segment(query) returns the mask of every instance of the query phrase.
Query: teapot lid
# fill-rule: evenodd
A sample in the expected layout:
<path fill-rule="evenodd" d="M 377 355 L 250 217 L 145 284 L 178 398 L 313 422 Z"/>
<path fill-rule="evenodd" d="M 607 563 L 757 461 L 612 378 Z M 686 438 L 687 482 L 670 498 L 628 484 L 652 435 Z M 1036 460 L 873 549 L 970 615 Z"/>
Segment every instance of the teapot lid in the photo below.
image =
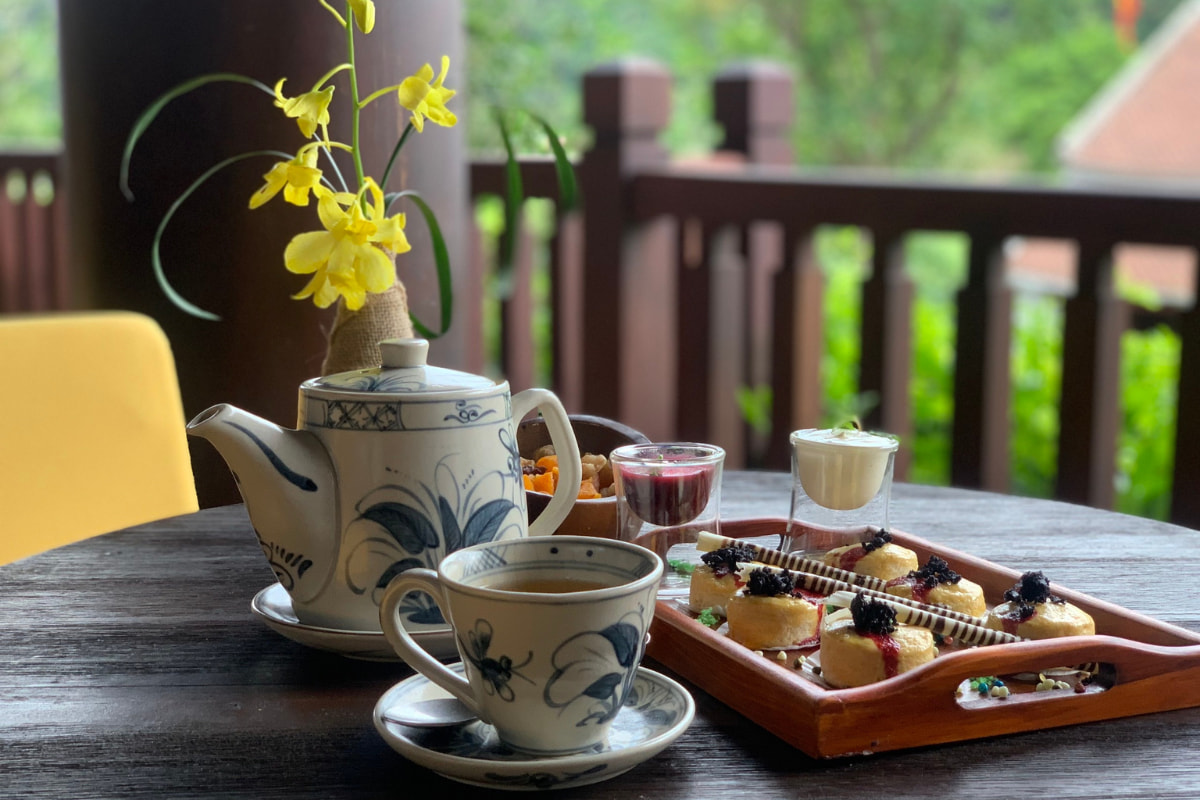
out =
<path fill-rule="evenodd" d="M 498 383 L 486 377 L 452 369 L 426 365 L 429 341 L 417 338 L 383 340 L 380 344 L 382 365 L 325 376 L 306 382 L 303 387 L 348 392 L 363 392 L 379 394 L 434 394 L 476 391 L 494 388 Z"/>

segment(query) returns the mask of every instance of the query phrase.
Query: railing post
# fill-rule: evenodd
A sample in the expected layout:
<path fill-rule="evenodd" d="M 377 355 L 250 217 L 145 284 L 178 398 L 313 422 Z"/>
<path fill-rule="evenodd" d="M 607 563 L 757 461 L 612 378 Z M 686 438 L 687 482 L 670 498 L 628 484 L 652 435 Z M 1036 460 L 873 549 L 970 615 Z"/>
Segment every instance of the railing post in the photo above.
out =
<path fill-rule="evenodd" d="M 727 66 L 716 75 L 713 82 L 714 118 L 723 130 L 724 138 L 718 149 L 725 153 L 736 153 L 750 164 L 785 166 L 794 163 L 789 134 L 794 115 L 794 82 L 786 67 L 767 62 L 750 62 Z M 739 384 L 754 387 L 770 385 L 772 378 L 772 325 L 774 280 L 791 256 L 785 249 L 782 226 L 771 221 L 748 224 L 742 232 L 740 248 L 744 255 L 743 298 L 745 323 L 737 346 L 743 353 L 734 369 L 720 370 L 735 375 L 734 384 L 723 390 L 733 393 Z M 752 464 L 761 463 L 772 441 L 786 435 L 788 431 L 776 428 L 765 440 L 745 425 L 732 398 L 728 398 L 734 419 L 725 423 L 725 427 L 742 426 L 746 459 Z M 722 291 L 717 297 L 730 301 L 737 299 Z M 737 358 L 736 347 L 731 355 Z"/>
<path fill-rule="evenodd" d="M 723 128 L 724 138 L 718 149 L 743 154 L 748 162 L 758 164 L 789 165 L 794 161 L 789 134 L 794 114 L 794 82 L 789 72 L 782 66 L 766 62 L 753 62 L 727 66 L 714 77 L 714 119 Z"/>
<path fill-rule="evenodd" d="M 1005 284 L 1002 239 L 978 235 L 971 238 L 967 283 L 958 294 L 956 351 L 954 381 L 954 405 L 951 450 L 951 483 L 958 486 L 1004 492 L 1008 487 L 1008 457 L 1011 321 L 1012 296 Z"/>
<path fill-rule="evenodd" d="M 743 296 L 744 260 L 741 253 L 742 235 L 736 227 L 727 225 L 712 227 L 692 218 L 681 223 L 680 254 L 677 282 L 677 334 L 678 348 L 676 404 L 676 435 L 679 439 L 712 442 L 726 449 L 726 466 L 741 467 L 744 463 L 743 430 L 736 402 L 736 388 L 744 379 L 743 371 L 742 332 L 745 328 Z"/>
<path fill-rule="evenodd" d="M 911 429 L 910 404 L 908 391 L 912 360 L 911 345 L 911 314 L 913 286 L 905 271 L 904 238 L 900 232 L 878 229 L 874 233 L 872 274 L 862 285 L 861 356 L 860 391 L 878 393 L 878 403 L 864 421 L 867 427 L 879 429 L 906 439 Z M 912 449 L 902 445 L 896 457 L 895 476 L 900 481 L 906 479 Z"/>
<path fill-rule="evenodd" d="M 789 226 L 785 230 L 784 254 L 787 261 L 776 277 L 773 315 L 774 345 L 772 355 L 772 431 L 764 463 L 770 468 L 785 469 L 790 467 L 791 452 L 788 436 L 792 430 L 819 426 L 821 407 L 820 365 L 823 347 L 823 299 L 824 279 L 814 254 L 812 230 Z"/>
<path fill-rule="evenodd" d="M 653 437 L 666 435 L 671 427 L 674 363 L 674 309 L 669 308 L 674 289 L 665 273 L 672 268 L 668 258 L 646 258 L 645 248 L 654 242 L 656 222 L 638 223 L 632 218 L 629 181 L 638 169 L 667 163 L 667 152 L 657 139 L 669 121 L 670 76 L 661 66 L 645 60 L 627 59 L 593 69 L 584 76 L 584 119 L 593 131 L 593 147 L 585 154 L 579 170 L 584 200 L 584 335 L 599 343 L 591 348 L 583 378 L 585 411 L 623 420 Z"/>
<path fill-rule="evenodd" d="M 1109 509 L 1113 506 L 1116 442 L 1119 413 L 1120 336 L 1128 327 L 1130 316 L 1129 306 L 1115 295 L 1114 268 L 1111 242 L 1079 241 L 1077 295 L 1066 301 L 1063 342 L 1062 389 L 1060 405 L 1060 430 L 1056 495 L 1058 499 Z"/>
<path fill-rule="evenodd" d="M 1176 408 L 1176 429 L 1170 518 L 1172 522 L 1194 528 L 1200 528 L 1200 467 L 1200 414 L 1184 413 L 1185 409 L 1197 408 L 1200 403 L 1200 304 L 1181 314 L 1180 329 L 1181 350 Z"/>

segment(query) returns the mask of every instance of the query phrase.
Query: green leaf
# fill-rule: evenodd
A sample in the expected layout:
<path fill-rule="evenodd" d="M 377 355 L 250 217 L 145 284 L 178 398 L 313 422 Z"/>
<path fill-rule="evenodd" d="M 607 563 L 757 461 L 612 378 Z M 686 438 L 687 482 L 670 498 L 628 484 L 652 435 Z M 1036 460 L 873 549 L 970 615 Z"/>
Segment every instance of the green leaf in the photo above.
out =
<path fill-rule="evenodd" d="M 432 339 L 445 334 L 450 327 L 453 309 L 453 288 L 447 247 L 435 214 L 430 206 L 416 191 L 410 190 L 386 195 L 386 207 L 390 209 L 391 203 L 400 198 L 408 198 L 419 208 L 430 233 L 438 280 L 439 300 L 441 319 L 441 327 L 436 333 L 422 323 L 410 311 L 410 315 L 415 331 L 425 338 Z"/>
<path fill-rule="evenodd" d="M 206 171 L 191 184 L 170 206 L 160 222 L 154 236 L 151 253 L 152 263 L 155 276 L 161 289 L 174 304 L 185 312 L 197 317 L 213 321 L 219 321 L 219 317 L 196 306 L 177 293 L 167 279 L 163 268 L 160 251 L 160 244 L 167 225 L 184 201 L 217 172 L 226 167 L 251 157 L 264 156 L 282 157 L 289 160 L 291 155 L 278 151 L 263 150 L 245 153 L 223 160 Z"/>
<path fill-rule="evenodd" d="M 196 77 L 178 85 L 162 95 L 147 107 L 134 123 L 124 149 L 120 171 L 120 188 L 127 200 L 133 201 L 133 195 L 129 185 L 129 168 L 133 151 L 137 142 L 164 107 L 173 100 L 193 90 L 209 83 L 224 81 L 248 84 L 256 87 L 274 97 L 274 90 L 259 81 L 242 75 L 231 73 L 213 73 Z"/>
<path fill-rule="evenodd" d="M 549 123 L 539 116 L 530 112 L 526 112 L 542 127 L 546 134 L 555 159 L 555 168 L 559 191 L 559 207 L 561 212 L 573 210 L 578 206 L 579 199 L 576 178 L 573 165 L 563 148 L 559 137 Z"/>

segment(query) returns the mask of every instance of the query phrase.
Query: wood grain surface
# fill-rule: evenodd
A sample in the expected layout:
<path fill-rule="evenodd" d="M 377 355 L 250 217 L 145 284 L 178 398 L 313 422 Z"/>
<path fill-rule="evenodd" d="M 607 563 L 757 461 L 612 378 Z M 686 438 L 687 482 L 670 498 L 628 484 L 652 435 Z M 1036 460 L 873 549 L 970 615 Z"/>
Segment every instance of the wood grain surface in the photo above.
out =
<path fill-rule="evenodd" d="M 495 794 L 444 780 L 394 753 L 372 728 L 370 712 L 381 693 L 411 672 L 402 665 L 359 662 L 305 648 L 266 629 L 248 610 L 253 594 L 274 581 L 241 506 L 231 506 L 118 532 L 0 567 L 0 798 L 221 797 L 269 798 L 416 797 L 435 792 L 471 797 Z M 1200 709 L 1167 712 L 956 744 L 824 761 L 811 759 L 690 684 L 698 706 L 696 721 L 674 746 L 624 776 L 593 786 L 563 791 L 560 796 L 596 798 L 710 798 L 753 795 L 758 798 L 1016 798 L 1192 798 L 1200 796 Z M 1014 569 L 1042 569 L 1058 584 L 1195 631 L 1200 631 L 1200 598 L 1196 595 L 1200 532 L 1079 506 L 959 490 L 899 485 L 894 490 L 892 526 Z M 790 480 L 784 473 L 730 473 L 725 476 L 723 513 L 731 518 L 787 515 Z"/>

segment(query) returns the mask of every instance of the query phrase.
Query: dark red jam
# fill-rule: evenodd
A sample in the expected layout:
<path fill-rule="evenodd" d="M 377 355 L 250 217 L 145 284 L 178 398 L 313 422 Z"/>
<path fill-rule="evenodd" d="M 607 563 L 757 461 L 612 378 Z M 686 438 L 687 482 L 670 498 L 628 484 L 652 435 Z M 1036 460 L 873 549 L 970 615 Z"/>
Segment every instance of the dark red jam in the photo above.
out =
<path fill-rule="evenodd" d="M 931 555 L 928 561 L 920 570 L 910 571 L 907 575 L 889 581 L 886 586 L 908 585 L 911 589 L 913 599 L 919 602 L 927 602 L 928 596 L 932 589 L 943 584 L 956 584 L 962 580 L 962 576 L 952 570 L 946 561 L 935 555 Z"/>
<path fill-rule="evenodd" d="M 884 546 L 892 541 L 892 535 L 887 530 L 879 530 L 873 538 L 849 549 L 840 555 L 838 567 L 847 571 L 853 571 L 858 562 L 869 553 Z"/>
<path fill-rule="evenodd" d="M 1037 613 L 1035 606 L 1029 605 L 1022 603 L 1018 603 L 1012 606 L 1011 610 L 999 617 L 1005 632 L 1010 634 L 1017 635 L 1018 626 L 1033 618 Z"/>
<path fill-rule="evenodd" d="M 857 545 L 842 553 L 839 558 L 838 566 L 845 571 L 853 571 L 858 562 L 867 554 L 862 545 Z"/>
<path fill-rule="evenodd" d="M 900 650 L 898 642 L 889 634 L 868 633 L 863 635 L 873 641 L 880 653 L 883 659 L 885 678 L 893 677 L 898 673 Z"/>
<path fill-rule="evenodd" d="M 892 677 L 897 674 L 899 662 L 899 645 L 891 634 L 896 630 L 896 617 L 894 609 L 885 603 L 869 599 L 861 594 L 856 594 L 850 606 L 856 632 L 861 635 L 872 640 L 883 657 L 885 677 Z"/>

